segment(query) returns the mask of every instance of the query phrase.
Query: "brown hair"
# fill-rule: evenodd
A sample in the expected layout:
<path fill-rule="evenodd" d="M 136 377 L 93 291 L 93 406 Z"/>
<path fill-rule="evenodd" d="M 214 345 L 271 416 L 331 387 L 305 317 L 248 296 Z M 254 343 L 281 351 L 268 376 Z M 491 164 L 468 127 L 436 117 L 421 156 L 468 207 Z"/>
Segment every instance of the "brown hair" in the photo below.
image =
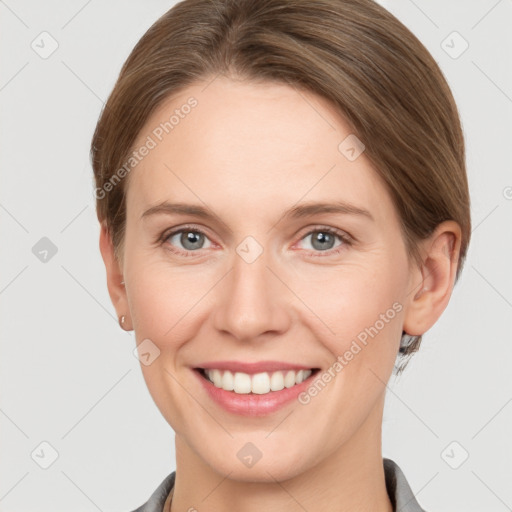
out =
<path fill-rule="evenodd" d="M 465 165 L 464 139 L 456 105 L 448 85 L 436 62 L 419 40 L 391 13 L 371 0 L 184 0 L 173 7 L 152 25 L 137 44 L 124 64 L 114 88 L 102 112 L 92 140 L 91 157 L 96 183 L 98 220 L 107 225 L 118 258 L 122 258 L 126 213 L 125 196 L 128 180 L 123 179 L 115 186 L 108 186 L 129 155 L 136 138 L 147 119 L 162 102 L 195 82 L 222 74 L 255 82 L 278 82 L 311 91 L 329 100 L 365 146 L 365 154 L 384 181 L 399 215 L 404 239 L 410 256 L 420 264 L 418 242 L 429 236 L 441 221 L 454 220 L 461 226 L 462 236 L 456 282 L 464 262 L 471 233 L 470 202 Z M 403 334 L 400 354 L 404 362 L 397 372 L 404 370 L 410 355 L 419 349 L 421 337 Z"/>

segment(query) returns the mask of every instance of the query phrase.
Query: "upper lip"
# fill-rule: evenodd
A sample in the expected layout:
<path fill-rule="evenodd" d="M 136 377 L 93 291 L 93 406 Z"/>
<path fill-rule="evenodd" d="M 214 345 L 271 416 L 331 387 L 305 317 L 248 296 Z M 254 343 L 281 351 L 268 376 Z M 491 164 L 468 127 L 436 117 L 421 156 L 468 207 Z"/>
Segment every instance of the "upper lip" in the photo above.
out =
<path fill-rule="evenodd" d="M 196 368 L 205 369 L 211 369 L 228 370 L 234 373 L 239 372 L 250 374 L 265 372 L 269 372 L 281 370 L 305 370 L 314 369 L 315 367 L 298 364 L 279 361 L 264 361 L 252 362 L 230 361 L 214 361 L 199 364 Z"/>

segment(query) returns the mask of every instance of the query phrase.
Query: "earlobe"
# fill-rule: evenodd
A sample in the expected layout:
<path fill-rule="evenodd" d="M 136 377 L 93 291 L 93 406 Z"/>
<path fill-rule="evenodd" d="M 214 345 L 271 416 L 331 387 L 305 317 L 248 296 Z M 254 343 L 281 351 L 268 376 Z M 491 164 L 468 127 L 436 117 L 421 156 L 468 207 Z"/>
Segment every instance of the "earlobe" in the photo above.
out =
<path fill-rule="evenodd" d="M 119 320 L 119 324 L 124 330 L 131 331 L 130 322 L 130 318 L 123 273 L 119 262 L 115 254 L 111 236 L 105 223 L 102 223 L 100 229 L 99 247 L 105 265 L 108 291 L 113 305 L 116 310 L 117 316 Z"/>
<path fill-rule="evenodd" d="M 453 221 L 445 221 L 439 225 L 430 237 L 422 242 L 423 262 L 421 268 L 416 268 L 415 272 L 411 273 L 410 290 L 406 299 L 408 305 L 403 328 L 406 333 L 415 336 L 423 334 L 434 325 L 448 304 L 453 289 L 458 263 L 461 239 L 461 231 L 459 225 Z"/>

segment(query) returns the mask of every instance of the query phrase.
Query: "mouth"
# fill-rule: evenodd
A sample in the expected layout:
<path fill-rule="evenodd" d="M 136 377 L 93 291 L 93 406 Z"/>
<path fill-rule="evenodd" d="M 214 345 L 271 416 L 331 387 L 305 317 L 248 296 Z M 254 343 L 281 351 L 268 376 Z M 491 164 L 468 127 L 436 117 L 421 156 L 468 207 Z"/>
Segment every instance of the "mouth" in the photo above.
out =
<path fill-rule="evenodd" d="M 286 369 L 269 372 L 252 373 L 234 372 L 227 370 L 212 368 L 193 368 L 203 378 L 212 384 L 217 388 L 237 394 L 244 395 L 265 395 L 280 391 L 286 388 L 292 388 L 302 383 L 308 379 L 312 379 L 320 370 L 319 368 L 301 369 Z"/>

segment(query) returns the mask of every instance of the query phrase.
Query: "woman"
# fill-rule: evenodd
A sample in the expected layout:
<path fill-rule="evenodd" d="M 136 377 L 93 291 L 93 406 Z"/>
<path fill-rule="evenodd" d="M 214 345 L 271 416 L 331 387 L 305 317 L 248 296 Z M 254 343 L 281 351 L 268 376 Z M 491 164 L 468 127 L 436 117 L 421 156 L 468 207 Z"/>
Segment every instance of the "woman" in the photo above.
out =
<path fill-rule="evenodd" d="M 174 6 L 147 31 L 129 56 L 98 123 L 92 143 L 101 251 L 106 267 L 108 290 L 124 330 L 134 330 L 144 378 L 154 401 L 176 434 L 176 468 L 137 511 L 318 510 L 391 512 L 422 510 L 397 463 L 381 457 L 381 430 L 386 384 L 394 368 L 398 374 L 446 307 L 463 265 L 470 237 L 470 208 L 461 125 L 452 94 L 434 59 L 410 31 L 382 7 L 370 0 L 187 0 Z"/>

